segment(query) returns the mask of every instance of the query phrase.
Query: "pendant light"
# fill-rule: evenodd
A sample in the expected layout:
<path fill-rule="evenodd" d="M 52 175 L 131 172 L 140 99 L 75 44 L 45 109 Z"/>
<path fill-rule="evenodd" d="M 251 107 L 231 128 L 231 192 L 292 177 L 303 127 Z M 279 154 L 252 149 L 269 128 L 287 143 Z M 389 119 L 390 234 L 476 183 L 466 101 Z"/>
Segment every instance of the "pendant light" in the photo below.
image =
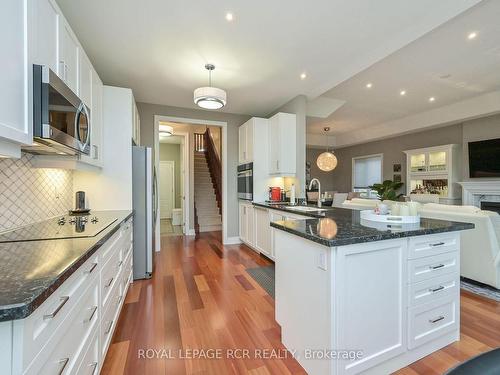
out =
<path fill-rule="evenodd" d="M 209 87 L 201 87 L 194 90 L 194 103 L 200 107 L 206 109 L 219 109 L 225 106 L 227 101 L 227 96 L 225 91 L 216 87 L 212 87 L 211 76 L 212 72 L 216 67 L 212 64 L 206 64 L 204 69 L 207 69 L 209 73 Z"/>
<path fill-rule="evenodd" d="M 332 153 L 334 152 L 330 152 L 328 146 L 329 146 L 328 137 L 329 137 L 328 133 L 331 129 L 328 127 L 326 127 L 322 130 L 324 130 L 326 134 L 327 144 L 327 148 L 325 152 L 321 153 L 318 157 L 316 162 L 319 169 L 326 172 L 330 172 L 336 168 L 338 162 L 336 156 Z"/>

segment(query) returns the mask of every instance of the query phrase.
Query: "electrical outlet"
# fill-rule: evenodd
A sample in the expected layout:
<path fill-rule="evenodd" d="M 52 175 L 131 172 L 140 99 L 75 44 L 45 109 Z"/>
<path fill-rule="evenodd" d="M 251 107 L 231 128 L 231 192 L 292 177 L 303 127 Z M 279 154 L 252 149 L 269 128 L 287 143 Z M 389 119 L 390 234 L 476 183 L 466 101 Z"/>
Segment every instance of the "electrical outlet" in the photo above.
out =
<path fill-rule="evenodd" d="M 60 193 L 58 188 L 56 187 L 54 187 L 54 193 L 55 199 L 60 199 Z"/>

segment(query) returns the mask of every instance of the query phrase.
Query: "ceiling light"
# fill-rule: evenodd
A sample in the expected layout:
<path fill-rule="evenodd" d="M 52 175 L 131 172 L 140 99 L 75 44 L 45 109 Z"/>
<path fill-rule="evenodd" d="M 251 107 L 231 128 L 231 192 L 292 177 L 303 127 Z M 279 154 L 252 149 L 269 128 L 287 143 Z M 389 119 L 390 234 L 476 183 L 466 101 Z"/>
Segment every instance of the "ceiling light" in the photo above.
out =
<path fill-rule="evenodd" d="M 400 93 L 401 96 L 405 96 L 406 95 L 406 91 L 405 90 L 401 90 Z"/>
<path fill-rule="evenodd" d="M 225 14 L 227 15 L 225 16 L 226 20 L 230 22 L 233 21 L 233 14 L 229 12 Z"/>
<path fill-rule="evenodd" d="M 367 83 L 366 86 L 366 88 L 372 88 L 372 83 Z"/>
<path fill-rule="evenodd" d="M 205 109 L 219 109 L 225 106 L 227 102 L 227 96 L 225 91 L 221 89 L 211 86 L 211 74 L 215 67 L 213 64 L 206 64 L 205 67 L 209 72 L 209 87 L 201 87 L 194 90 L 194 103 L 201 107 Z"/>
<path fill-rule="evenodd" d="M 469 33 L 467 38 L 470 40 L 472 40 L 476 38 L 477 36 L 477 32 L 473 32 Z"/>
<path fill-rule="evenodd" d="M 306 79 L 307 76 L 306 73 L 301 73 L 300 77 L 302 81 L 303 80 Z"/>
<path fill-rule="evenodd" d="M 430 97 L 429 100 L 429 102 L 434 102 L 435 101 L 435 97 Z"/>
<path fill-rule="evenodd" d="M 159 135 L 164 137 L 168 137 L 173 135 L 173 127 L 168 125 L 164 125 L 160 124 L 159 127 Z"/>
<path fill-rule="evenodd" d="M 336 167 L 338 163 L 336 156 L 328 149 L 328 133 L 331 129 L 329 127 L 325 127 L 323 130 L 325 131 L 327 140 L 327 147 L 326 151 L 320 154 L 317 159 L 316 163 L 319 169 L 326 172 L 329 172 L 336 168 Z"/>

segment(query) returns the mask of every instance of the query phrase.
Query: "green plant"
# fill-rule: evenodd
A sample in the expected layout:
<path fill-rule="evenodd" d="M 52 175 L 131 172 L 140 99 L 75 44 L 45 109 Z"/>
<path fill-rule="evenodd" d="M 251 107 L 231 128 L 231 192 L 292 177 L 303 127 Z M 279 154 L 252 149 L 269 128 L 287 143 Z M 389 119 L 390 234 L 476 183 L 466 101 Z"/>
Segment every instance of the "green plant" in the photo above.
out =
<path fill-rule="evenodd" d="M 398 194 L 399 189 L 403 186 L 403 182 L 395 182 L 391 180 L 385 180 L 382 184 L 378 183 L 370 186 L 371 189 L 376 191 L 380 200 L 386 200 L 397 201 L 404 194 Z"/>

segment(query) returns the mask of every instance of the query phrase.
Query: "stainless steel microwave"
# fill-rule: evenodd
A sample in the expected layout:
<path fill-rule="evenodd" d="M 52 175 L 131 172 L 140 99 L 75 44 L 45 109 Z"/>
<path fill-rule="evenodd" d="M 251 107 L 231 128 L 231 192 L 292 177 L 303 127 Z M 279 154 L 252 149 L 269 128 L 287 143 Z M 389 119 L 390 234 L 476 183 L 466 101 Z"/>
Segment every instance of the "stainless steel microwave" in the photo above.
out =
<path fill-rule="evenodd" d="M 249 200 L 253 200 L 253 163 L 249 163 L 247 164 L 242 164 L 237 167 L 237 175 L 238 197 L 240 199 Z"/>
<path fill-rule="evenodd" d="M 33 65 L 33 133 L 34 141 L 32 146 L 25 147 L 26 151 L 38 154 L 60 154 L 75 155 L 82 154 L 89 155 L 91 147 L 91 115 L 90 110 L 76 94 L 48 67 L 39 65 Z"/>

